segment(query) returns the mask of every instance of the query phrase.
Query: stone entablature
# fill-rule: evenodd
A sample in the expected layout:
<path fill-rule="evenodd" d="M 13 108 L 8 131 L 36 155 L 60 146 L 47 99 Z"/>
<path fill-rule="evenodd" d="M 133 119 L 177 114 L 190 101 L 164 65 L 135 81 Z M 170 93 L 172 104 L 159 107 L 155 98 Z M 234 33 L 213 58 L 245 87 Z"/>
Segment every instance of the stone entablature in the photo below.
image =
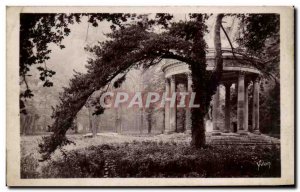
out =
<path fill-rule="evenodd" d="M 231 53 L 227 52 L 223 52 L 223 70 L 225 73 L 228 72 L 246 72 L 256 74 L 261 74 L 259 70 L 252 66 L 242 64 L 237 61 L 236 60 Z M 180 61 L 170 59 L 163 61 L 166 62 L 162 65 L 162 69 L 165 74 L 165 78 L 168 78 L 173 75 L 178 74 L 185 73 L 189 73 L 190 71 L 188 65 Z M 206 61 L 207 65 L 207 70 L 213 70 L 215 65 L 214 62 L 214 50 L 210 49 L 208 49 L 207 57 Z"/>

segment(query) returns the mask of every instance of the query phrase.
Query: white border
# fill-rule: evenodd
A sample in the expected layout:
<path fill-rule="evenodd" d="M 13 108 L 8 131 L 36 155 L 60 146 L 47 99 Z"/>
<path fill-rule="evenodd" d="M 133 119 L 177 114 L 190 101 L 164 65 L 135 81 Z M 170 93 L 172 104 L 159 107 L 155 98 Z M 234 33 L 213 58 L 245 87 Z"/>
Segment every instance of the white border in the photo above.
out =
<path fill-rule="evenodd" d="M 16 121 L 18 109 L 18 88 L 19 90 L 17 73 L 18 61 L 18 44 L 9 36 L 18 37 L 18 28 L 16 24 L 16 20 L 11 20 L 9 25 L 13 28 L 7 28 L 7 46 L 8 50 L 7 55 L 7 72 L 7 118 L 7 150 L 8 162 L 17 162 L 7 164 L 8 174 L 8 185 L 32 185 L 73 186 L 77 185 L 84 186 L 114 186 L 118 185 L 127 186 L 146 186 L 150 185 L 163 186 L 167 184 L 173 186 L 178 186 L 189 185 L 193 186 L 202 185 L 216 185 L 220 186 L 225 185 L 275 185 L 286 184 L 293 183 L 293 161 L 294 157 L 293 134 L 294 123 L 293 119 L 294 95 L 294 91 L 293 86 L 294 82 L 293 49 L 293 32 L 289 30 L 293 27 L 293 19 L 291 8 L 269 7 L 258 7 L 254 8 L 244 7 L 237 7 L 233 8 L 225 7 L 209 7 L 210 11 L 207 11 L 208 7 L 178 7 L 171 7 L 172 11 L 181 11 L 185 12 L 202 11 L 217 13 L 218 12 L 269 12 L 277 12 L 281 14 L 281 49 L 286 51 L 281 51 L 281 62 L 286 65 L 281 66 L 281 93 L 285 94 L 282 100 L 281 110 L 282 114 L 282 126 L 285 130 L 281 140 L 282 150 L 282 179 L 267 178 L 259 179 L 251 178 L 235 179 L 156 179 L 67 179 L 41 179 L 35 180 L 29 179 L 23 180 L 19 179 L 19 160 L 18 156 L 19 152 L 19 145 L 15 146 L 19 142 L 18 126 Z M 147 12 L 147 8 L 150 12 L 167 11 L 171 8 L 163 7 L 146 8 L 134 7 L 129 10 L 133 12 Z M 37 12 L 51 11 L 55 12 L 62 8 L 55 7 L 49 8 L 39 7 Z M 121 7 L 114 7 L 114 12 L 128 12 L 127 8 Z M 85 7 L 85 12 L 90 11 L 91 13 L 100 9 L 97 7 Z M 68 12 L 81 12 L 79 7 L 68 7 Z M 101 12 L 111 11 L 111 7 L 101 8 Z M 29 8 L 25 8 L 22 12 L 33 12 Z M 10 14 L 17 14 L 14 9 Z"/>

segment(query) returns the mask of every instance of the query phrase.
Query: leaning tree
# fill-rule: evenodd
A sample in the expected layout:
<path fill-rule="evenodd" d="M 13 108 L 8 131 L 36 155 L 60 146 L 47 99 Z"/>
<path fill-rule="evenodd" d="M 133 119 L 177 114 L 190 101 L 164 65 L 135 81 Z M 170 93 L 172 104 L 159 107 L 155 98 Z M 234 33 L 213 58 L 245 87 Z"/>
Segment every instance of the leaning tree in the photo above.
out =
<path fill-rule="evenodd" d="M 209 17 L 205 14 L 190 14 L 191 20 L 184 22 L 175 22 L 164 28 L 164 31 L 159 33 L 155 32 L 154 27 L 155 23 L 144 21 L 127 25 L 118 29 L 114 29 L 111 34 L 107 34 L 108 40 L 104 41 L 93 47 L 86 49 L 95 55 L 94 59 L 89 59 L 87 67 L 89 71 L 85 74 L 77 73 L 71 81 L 69 87 L 65 88 L 60 97 L 60 103 L 54 110 L 53 116 L 54 122 L 51 128 L 54 132 L 51 136 L 43 138 L 43 143 L 40 144 L 40 150 L 45 160 L 57 148 L 71 142 L 66 137 L 66 131 L 71 127 L 72 123 L 78 112 L 86 103 L 89 98 L 95 91 L 100 90 L 104 93 L 111 82 L 117 78 L 114 84 L 118 86 L 126 79 L 126 73 L 132 68 L 141 65 L 146 68 L 154 65 L 158 63 L 163 59 L 174 59 L 184 62 L 189 65 L 191 72 L 193 83 L 193 90 L 196 94 L 195 103 L 200 104 L 201 108 L 192 108 L 192 145 L 196 147 L 203 147 L 205 144 L 205 129 L 203 117 L 206 113 L 212 97 L 220 80 L 222 72 L 222 66 L 221 46 L 220 31 L 223 14 L 217 15 L 215 30 L 216 67 L 213 72 L 206 71 L 206 50 L 207 46 L 203 38 L 207 28 L 204 21 Z M 95 102 L 96 108 L 95 114 L 102 114 L 104 109 Z"/>
<path fill-rule="evenodd" d="M 28 88 L 20 95 L 22 108 L 22 98 L 33 96 L 26 81 L 26 76 L 32 64 L 45 64 L 37 67 L 41 72 L 40 77 L 46 87 L 53 85 L 48 79 L 55 73 L 48 69 L 45 62 L 49 57 L 50 52 L 47 48 L 48 42 L 53 42 L 63 48 L 61 42 L 64 36 L 69 34 L 70 30 L 67 26 L 75 21 L 79 23 L 82 16 L 88 16 L 88 21 L 96 27 L 99 21 L 107 20 L 112 22 L 112 32 L 107 35 L 107 40 L 93 47 L 85 48 L 95 56 L 87 61 L 87 73 L 76 73 L 70 81 L 69 86 L 64 89 L 59 98 L 60 102 L 53 110 L 54 123 L 50 126 L 53 134 L 43 138 L 43 142 L 39 145 L 43 160 L 50 158 L 52 152 L 71 142 L 66 136 L 66 132 L 71 126 L 78 112 L 87 102 L 92 103 L 96 107 L 95 115 L 103 114 L 104 110 L 97 102 L 90 102 L 91 95 L 96 91 L 103 93 L 112 85 L 118 87 L 125 81 L 127 72 L 134 67 L 142 66 L 147 69 L 165 59 L 174 59 L 187 63 L 190 69 L 193 83 L 192 88 L 196 94 L 195 103 L 202 107 L 192 109 L 192 140 L 191 145 L 195 147 L 205 147 L 205 134 L 204 117 L 207 112 L 210 101 L 221 79 L 223 65 L 220 33 L 222 29 L 226 33 L 222 25 L 223 14 L 217 14 L 214 31 L 215 65 L 214 71 L 206 71 L 206 50 L 207 46 L 204 38 L 207 28 L 205 21 L 210 17 L 206 14 L 190 14 L 190 19 L 186 21 L 171 22 L 172 15 L 166 14 L 156 14 L 155 19 L 149 19 L 146 15 L 124 14 L 72 14 L 67 16 L 63 14 L 54 15 L 37 15 L 24 16 L 23 26 L 21 18 L 21 42 L 20 75 Z M 265 63 L 260 63 L 255 59 L 239 52 L 232 47 L 232 53 L 245 56 L 248 63 L 259 66 Z M 32 52 L 33 46 L 37 46 L 37 55 Z M 130 23 L 127 18 L 131 18 L 135 21 Z M 52 32 L 54 27 L 57 32 Z"/>

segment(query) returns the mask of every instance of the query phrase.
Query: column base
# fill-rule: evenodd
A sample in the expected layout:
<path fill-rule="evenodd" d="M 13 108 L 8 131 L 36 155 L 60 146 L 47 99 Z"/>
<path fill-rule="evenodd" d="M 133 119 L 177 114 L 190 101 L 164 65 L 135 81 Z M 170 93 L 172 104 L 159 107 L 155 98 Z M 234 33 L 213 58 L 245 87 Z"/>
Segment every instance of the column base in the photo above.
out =
<path fill-rule="evenodd" d="M 191 130 L 185 130 L 184 133 L 189 134 L 191 134 Z"/>
<path fill-rule="evenodd" d="M 249 133 L 247 131 L 241 130 L 237 132 L 239 135 L 248 135 Z"/>
<path fill-rule="evenodd" d="M 259 130 L 254 130 L 253 133 L 259 135 L 261 134 Z"/>
<path fill-rule="evenodd" d="M 219 131 L 213 131 L 212 134 L 212 136 L 216 136 L 221 135 L 221 132 Z"/>
<path fill-rule="evenodd" d="M 164 134 L 172 134 L 176 132 L 174 131 L 167 130 L 169 131 L 164 131 Z"/>

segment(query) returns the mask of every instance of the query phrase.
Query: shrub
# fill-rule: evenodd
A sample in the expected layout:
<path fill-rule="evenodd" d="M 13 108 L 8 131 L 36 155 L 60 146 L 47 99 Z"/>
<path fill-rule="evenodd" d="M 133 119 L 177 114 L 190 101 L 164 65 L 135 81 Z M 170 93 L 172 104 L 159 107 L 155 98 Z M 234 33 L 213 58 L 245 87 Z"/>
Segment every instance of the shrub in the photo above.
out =
<path fill-rule="evenodd" d="M 36 178 L 40 177 L 38 170 L 37 172 L 38 165 L 38 161 L 33 157 L 32 153 L 21 157 L 21 177 L 22 179 L 31 178 Z"/>
<path fill-rule="evenodd" d="M 279 146 L 246 146 L 240 145 L 234 146 L 230 145 L 224 146 L 212 146 L 202 149 L 195 149 L 187 145 L 171 143 L 143 142 L 137 142 L 129 144 L 116 144 L 93 146 L 83 149 L 66 152 L 64 156 L 58 159 L 49 161 L 48 164 L 42 167 L 42 177 L 47 178 L 71 178 L 94 177 L 98 178 L 103 177 L 280 177 L 280 150 Z M 258 162 L 270 163 L 270 167 L 265 164 L 258 167 Z"/>

